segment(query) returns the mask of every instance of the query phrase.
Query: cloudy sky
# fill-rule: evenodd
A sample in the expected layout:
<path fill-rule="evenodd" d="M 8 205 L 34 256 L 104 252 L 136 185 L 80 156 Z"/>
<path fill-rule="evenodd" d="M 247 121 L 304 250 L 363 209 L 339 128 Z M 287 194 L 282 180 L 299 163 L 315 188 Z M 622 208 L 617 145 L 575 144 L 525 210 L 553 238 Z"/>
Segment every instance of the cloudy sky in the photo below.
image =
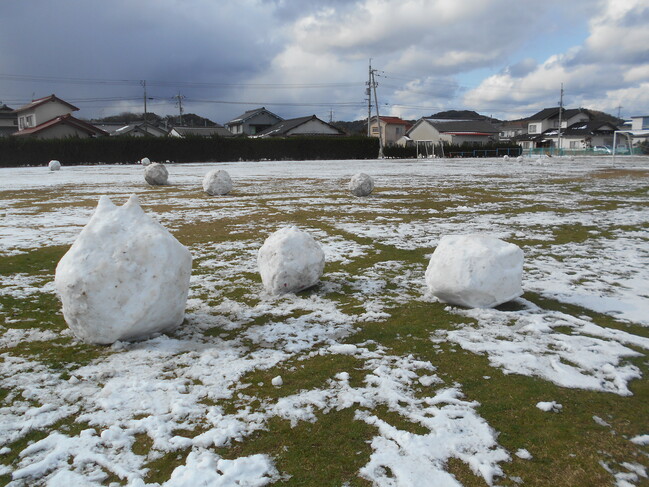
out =
<path fill-rule="evenodd" d="M 625 117 L 649 114 L 649 4 L 648 0 L 341 0 L 0 0 L 0 101 L 16 108 L 36 98 L 54 93 L 79 107 L 78 117 L 91 118 L 117 114 L 126 111 L 142 112 L 145 79 L 148 109 L 161 115 L 178 113 L 177 99 L 180 95 L 185 113 L 196 113 L 223 124 L 248 109 L 264 106 L 285 118 L 315 114 L 326 120 L 356 120 L 367 116 L 366 87 L 370 59 L 377 76 L 380 113 L 414 119 L 448 109 L 470 109 L 505 120 L 528 116 L 543 108 L 558 105 L 563 82 L 565 106 L 597 109 Z"/>

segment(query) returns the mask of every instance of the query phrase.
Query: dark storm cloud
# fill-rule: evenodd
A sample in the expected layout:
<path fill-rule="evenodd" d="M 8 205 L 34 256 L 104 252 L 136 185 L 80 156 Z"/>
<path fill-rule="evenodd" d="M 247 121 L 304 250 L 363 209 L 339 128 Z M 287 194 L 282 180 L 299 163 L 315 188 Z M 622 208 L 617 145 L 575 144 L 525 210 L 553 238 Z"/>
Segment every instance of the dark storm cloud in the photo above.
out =
<path fill-rule="evenodd" d="M 277 37 L 268 37 L 270 17 L 263 11 L 248 11 L 231 2 L 194 2 L 158 1 L 154 2 L 110 1 L 59 1 L 39 0 L 26 2 L 0 2 L 0 15 L 3 19 L 3 27 L 0 31 L 0 63 L 2 74 L 10 74 L 103 80 L 135 80 L 131 85 L 89 84 L 66 82 L 31 83 L 25 78 L 18 83 L 0 79 L 0 99 L 23 99 L 50 94 L 54 90 L 63 97 L 93 96 L 98 98 L 140 96 L 142 91 L 136 80 L 149 80 L 149 95 L 168 98 L 180 89 L 187 97 L 217 99 L 228 95 L 229 87 L 217 85 L 243 83 L 264 70 L 281 46 L 277 42 Z M 196 84 L 208 83 L 209 87 Z"/>

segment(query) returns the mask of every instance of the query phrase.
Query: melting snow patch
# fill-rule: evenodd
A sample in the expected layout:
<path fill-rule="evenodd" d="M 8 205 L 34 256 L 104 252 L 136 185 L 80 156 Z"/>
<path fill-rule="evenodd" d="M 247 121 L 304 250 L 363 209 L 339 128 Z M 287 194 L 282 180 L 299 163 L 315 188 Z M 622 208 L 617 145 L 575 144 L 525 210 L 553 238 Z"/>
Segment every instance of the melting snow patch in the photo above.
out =
<path fill-rule="evenodd" d="M 537 408 L 543 411 L 548 412 L 559 412 L 562 410 L 563 406 L 559 404 L 554 401 L 545 401 L 543 402 L 538 402 L 536 405 Z"/>

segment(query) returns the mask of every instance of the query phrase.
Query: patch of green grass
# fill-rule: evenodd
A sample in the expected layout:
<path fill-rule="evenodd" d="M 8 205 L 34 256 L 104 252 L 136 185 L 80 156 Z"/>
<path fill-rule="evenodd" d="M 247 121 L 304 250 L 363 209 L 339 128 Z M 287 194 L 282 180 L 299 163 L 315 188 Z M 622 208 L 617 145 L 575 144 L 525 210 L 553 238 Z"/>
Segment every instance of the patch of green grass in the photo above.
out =
<path fill-rule="evenodd" d="M 21 328 L 19 329 L 35 328 L 57 330 L 64 329 L 66 325 L 60 310 L 60 302 L 55 294 L 43 293 L 32 293 L 27 299 L 17 298 L 10 295 L 0 295 L 0 318 L 2 325 L 8 328 Z"/>
<path fill-rule="evenodd" d="M 73 343 L 70 338 L 60 338 L 48 341 L 28 341 L 22 342 L 13 347 L 4 349 L 0 348 L 0 353 L 10 353 L 15 356 L 18 356 L 30 359 L 37 357 L 39 362 L 47 366 L 54 371 L 60 371 L 63 379 L 69 378 L 69 373 L 83 366 L 87 365 L 92 361 L 100 357 L 108 355 L 113 352 L 108 348 L 99 346 L 88 345 L 76 342 Z"/>
<path fill-rule="evenodd" d="M 146 463 L 144 466 L 148 471 L 144 480 L 148 483 L 162 483 L 169 480 L 174 469 L 180 465 L 184 465 L 191 449 L 184 449 L 186 450 L 168 452 L 164 453 L 159 457 Z"/>
<path fill-rule="evenodd" d="M 3 256 L 0 260 L 0 274 L 4 275 L 21 274 L 35 275 L 46 274 L 53 275 L 58 262 L 67 251 L 70 246 L 53 246 L 51 247 L 42 247 L 28 252 L 10 256 Z"/>
<path fill-rule="evenodd" d="M 317 419 L 314 423 L 302 422 L 291 428 L 290 422 L 277 418 L 271 419 L 265 431 L 257 432 L 243 442 L 233 444 L 226 448 L 216 449 L 223 457 L 232 459 L 261 453 L 270 455 L 280 473 L 289 477 L 273 485 L 339 487 L 347 482 L 350 487 L 370 487 L 370 483 L 358 477 L 358 470 L 368 462 L 371 451 L 368 443 L 375 434 L 375 429 L 362 421 L 354 419 L 354 409 L 345 409 L 317 415 Z"/>

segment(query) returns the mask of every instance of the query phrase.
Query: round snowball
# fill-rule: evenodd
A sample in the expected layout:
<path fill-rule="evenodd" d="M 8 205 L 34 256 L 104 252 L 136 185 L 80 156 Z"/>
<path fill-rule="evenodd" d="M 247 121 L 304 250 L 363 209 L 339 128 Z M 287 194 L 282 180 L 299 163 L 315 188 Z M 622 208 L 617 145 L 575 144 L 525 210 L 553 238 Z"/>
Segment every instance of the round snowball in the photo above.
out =
<path fill-rule="evenodd" d="M 141 165 L 146 166 L 150 165 L 151 163 L 150 159 L 148 157 L 144 157 L 139 161 Z"/>
<path fill-rule="evenodd" d="M 272 294 L 295 293 L 317 284 L 324 270 L 325 258 L 324 252 L 319 244 L 314 240 L 312 236 L 294 226 L 290 226 L 281 229 L 270 235 L 258 251 L 258 268 L 265 289 Z"/>
<path fill-rule="evenodd" d="M 50 171 L 57 171 L 61 169 L 61 165 L 59 161 L 57 160 L 51 160 L 48 165 Z"/>
<path fill-rule="evenodd" d="M 203 188 L 205 192 L 211 195 L 223 195 L 227 194 L 232 190 L 233 184 L 229 174 L 226 170 L 215 169 L 206 174 L 203 180 Z"/>
<path fill-rule="evenodd" d="M 492 308 L 522 295 L 523 251 L 517 246 L 491 236 L 475 234 L 471 235 L 451 235 L 443 236 L 431 257 L 425 276 L 426 282 L 431 293 L 444 302 L 471 308 Z"/>
<path fill-rule="evenodd" d="M 87 343 L 110 344 L 118 340 L 142 339 L 156 333 L 172 331 L 182 323 L 188 294 L 192 263 L 191 253 L 161 225 L 143 211 L 134 195 L 123 207 L 116 207 L 107 196 L 102 196 L 95 212 L 70 249 L 58 263 L 55 274 L 55 288 L 61 300 L 65 321 L 76 336 Z"/>
<path fill-rule="evenodd" d="M 368 196 L 373 191 L 374 187 L 374 182 L 372 178 L 368 175 L 364 173 L 360 173 L 353 175 L 349 183 L 349 191 L 356 196 L 362 197 L 363 196 Z"/>
<path fill-rule="evenodd" d="M 151 185 L 166 185 L 168 181 L 168 172 L 166 168 L 163 164 L 157 163 L 151 163 L 150 165 L 146 166 L 144 172 L 145 181 Z"/>

